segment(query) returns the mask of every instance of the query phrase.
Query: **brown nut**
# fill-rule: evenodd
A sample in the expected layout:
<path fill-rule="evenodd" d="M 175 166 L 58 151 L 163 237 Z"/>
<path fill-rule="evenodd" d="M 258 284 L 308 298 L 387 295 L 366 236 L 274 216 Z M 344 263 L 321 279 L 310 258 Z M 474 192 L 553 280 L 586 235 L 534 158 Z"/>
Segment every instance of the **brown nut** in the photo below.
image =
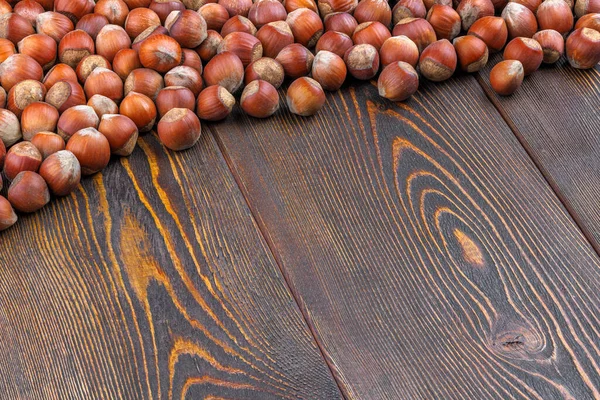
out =
<path fill-rule="evenodd" d="M 12 42 L 7 39 L 3 38 L 0 38 L 0 64 L 10 56 L 17 53 L 16 47 L 15 46 Z M 56 46 L 56 43 L 53 44 Z M 54 56 L 55 58 L 55 53 Z"/>
<path fill-rule="evenodd" d="M 405 18 L 425 18 L 426 16 L 427 10 L 422 0 L 401 0 L 397 2 L 392 11 L 392 16 L 393 24 L 396 25 L 400 21 Z"/>
<path fill-rule="evenodd" d="M 230 16 L 241 15 L 247 18 L 250 7 L 252 6 L 252 0 L 220 0 L 217 2 L 226 8 Z"/>
<path fill-rule="evenodd" d="M 194 112 L 195 108 L 196 98 L 194 95 L 188 88 L 181 86 L 170 86 L 161 90 L 158 95 L 155 102 L 158 112 L 159 118 L 162 118 L 169 110 L 176 108 L 187 108 Z"/>
<path fill-rule="evenodd" d="M 67 143 L 66 149 L 75 155 L 80 164 L 82 175 L 90 175 L 100 171 L 106 167 L 110 160 L 110 146 L 107 138 L 95 128 L 90 127 L 79 130 L 75 133 Z"/>
<path fill-rule="evenodd" d="M 520 4 L 511 2 L 507 4 L 503 11 L 501 16 L 504 19 L 507 26 L 509 40 L 518 37 L 525 37 L 530 38 L 538 31 L 538 24 L 535 16 L 531 10 Z"/>
<path fill-rule="evenodd" d="M 108 20 L 105 16 L 98 14 L 88 14 L 81 18 L 76 25 L 76 29 L 84 31 L 90 35 L 95 42 L 98 34 L 104 26 L 109 24 Z"/>
<path fill-rule="evenodd" d="M 163 25 L 168 29 L 170 37 L 174 39 L 183 47 L 190 48 L 194 48 L 200 45 L 207 37 L 207 26 L 205 20 L 198 12 L 190 10 L 185 10 L 181 11 L 174 11 L 170 13 Z"/>
<path fill-rule="evenodd" d="M 168 35 L 168 30 L 164 27 L 159 25 L 157 26 L 152 26 L 148 28 L 135 38 L 131 46 L 132 49 L 139 52 L 141 46 L 144 42 L 150 38 L 155 35 Z"/>
<path fill-rule="evenodd" d="M 122 102 L 121 102 L 119 110 L 120 114 L 127 116 L 135 123 L 138 128 L 139 132 L 146 132 L 151 130 L 155 123 L 157 115 L 156 107 L 152 99 L 142 94 L 132 91 L 127 94 Z"/>
<path fill-rule="evenodd" d="M 90 98 L 95 95 L 99 94 L 109 98 L 118 104 L 123 99 L 123 82 L 117 74 L 111 70 L 100 67 L 94 69 L 85 82 L 84 89 L 87 97 Z"/>
<path fill-rule="evenodd" d="M 5 108 L 6 104 L 6 97 L 7 95 L 5 90 L 0 85 L 0 108 Z"/>
<path fill-rule="evenodd" d="M 75 70 L 77 75 L 78 81 L 83 86 L 87 79 L 94 69 L 100 67 L 107 69 L 112 69 L 110 62 L 102 56 L 98 55 L 89 55 L 82 59 L 77 65 Z"/>
<path fill-rule="evenodd" d="M 335 12 L 327 15 L 324 19 L 324 26 L 326 32 L 333 31 L 343 33 L 350 37 L 354 32 L 359 23 L 356 20 L 351 14 L 343 12 Z"/>
<path fill-rule="evenodd" d="M 499 17 L 488 16 L 480 19 L 474 22 L 468 31 L 468 35 L 473 35 L 485 42 L 490 52 L 498 52 L 502 50 L 506 44 L 508 37 L 508 31 L 507 26 L 503 18 Z"/>
<path fill-rule="evenodd" d="M 42 162 L 42 156 L 38 149 L 30 142 L 24 141 L 12 146 L 7 152 L 4 163 L 4 173 L 9 180 L 13 180 L 21 171 L 30 171 L 37 172 Z"/>
<path fill-rule="evenodd" d="M 353 41 L 349 36 L 344 33 L 333 31 L 329 31 L 324 33 L 318 41 L 315 48 L 315 52 L 317 53 L 320 51 L 327 51 L 332 52 L 342 57 L 348 49 L 354 45 Z"/>
<path fill-rule="evenodd" d="M 79 105 L 86 105 L 86 98 L 82 87 L 78 83 L 70 81 L 64 80 L 56 83 L 49 89 L 46 95 L 45 101 L 56 108 L 61 114 L 69 108 Z"/>
<path fill-rule="evenodd" d="M 524 70 L 520 61 L 516 60 L 506 60 L 497 64 L 490 72 L 490 83 L 493 89 L 497 94 L 505 96 L 513 94 L 521 85 L 524 78 Z"/>
<path fill-rule="evenodd" d="M 5 109 L 0 109 L 0 139 L 3 143 L 6 148 L 8 148 L 20 140 L 21 140 L 22 136 L 21 130 L 18 117 L 10 111 Z"/>
<path fill-rule="evenodd" d="M 216 86 L 210 86 L 203 90 L 198 97 L 196 110 L 199 118 L 210 121 L 218 121 L 226 118 L 231 112 L 235 103 L 235 98 L 222 86 L 214 85 Z"/>
<path fill-rule="evenodd" d="M 63 112 L 58 121 L 57 126 L 57 132 L 64 140 L 68 142 L 74 133 L 82 129 L 90 127 L 97 128 L 99 123 L 99 118 L 95 111 L 92 107 L 85 105 L 78 105 L 70 108 Z"/>
<path fill-rule="evenodd" d="M 18 218 L 12 206 L 8 200 L 2 196 L 0 196 L 0 231 L 4 231 L 12 226 L 17 222 Z"/>
<path fill-rule="evenodd" d="M 283 67 L 286 77 L 292 78 L 294 79 L 302 76 L 306 76 L 311 70 L 314 57 L 310 50 L 298 43 L 295 43 L 287 46 L 278 53 L 276 59 Z"/>
<path fill-rule="evenodd" d="M 398 61 L 390 64 L 384 68 L 378 79 L 378 87 L 379 95 L 392 101 L 403 101 L 407 99 L 417 91 L 419 84 L 419 79 L 418 74 L 414 68 L 406 62 Z"/>
<path fill-rule="evenodd" d="M 14 13 L 24 18 L 33 26 L 35 26 L 36 16 L 46 11 L 40 4 L 33 0 L 24 0 L 16 3 L 13 9 Z"/>
<path fill-rule="evenodd" d="M 241 32 L 234 32 L 224 37 L 218 48 L 217 53 L 230 52 L 238 56 L 242 63 L 244 68 L 257 59 L 262 57 L 263 50 L 261 42 L 255 37 L 247 33 Z"/>
<path fill-rule="evenodd" d="M 124 95 L 126 95 L 133 91 L 149 97 L 154 101 L 159 92 L 164 86 L 164 79 L 159 73 L 151 69 L 144 68 L 140 68 L 134 70 L 130 73 L 125 81 L 124 88 Z"/>
<path fill-rule="evenodd" d="M 536 33 L 533 37 L 541 46 L 543 51 L 543 62 L 550 64 L 557 62 L 561 58 L 564 53 L 564 49 L 565 41 L 563 37 L 559 32 L 552 30 L 543 30 Z"/>
<path fill-rule="evenodd" d="M 276 60 L 264 57 L 257 60 L 248 66 L 245 71 L 244 82 L 246 85 L 255 80 L 263 80 L 268 82 L 276 88 L 279 88 L 283 82 L 285 77 L 285 73 L 282 65 Z"/>
<path fill-rule="evenodd" d="M 236 15 L 227 20 L 220 31 L 221 36 L 225 37 L 229 34 L 235 32 L 243 32 L 255 36 L 257 32 L 257 29 L 254 25 L 248 18 L 238 15 Z"/>
<path fill-rule="evenodd" d="M 212 59 L 217 53 L 218 48 L 221 43 L 223 39 L 219 33 L 215 31 L 209 30 L 207 32 L 207 37 L 200 46 L 195 49 L 198 54 L 203 62 L 206 63 Z"/>
<path fill-rule="evenodd" d="M 186 108 L 175 108 L 166 113 L 160 120 L 157 127 L 157 133 L 162 143 L 169 149 L 177 151 L 185 150 L 194 146 L 201 136 L 201 122 L 194 112 Z"/>
<path fill-rule="evenodd" d="M 58 47 L 58 53 L 60 62 L 68 65 L 74 69 L 82 59 L 94 53 L 95 51 L 95 46 L 94 41 L 84 30 L 75 30 L 66 34 L 61 40 Z"/>
<path fill-rule="evenodd" d="M 406 18 L 397 23 L 393 30 L 393 36 L 397 36 L 404 35 L 413 41 L 417 46 L 420 52 L 421 52 L 432 43 L 436 41 L 436 35 L 435 31 L 431 25 L 427 20 L 420 18 Z"/>
<path fill-rule="evenodd" d="M 456 9 L 457 13 L 460 15 L 462 23 L 462 28 L 467 32 L 474 22 L 486 16 L 494 16 L 495 8 L 491 0 L 462 0 Z"/>
<path fill-rule="evenodd" d="M 584 28 L 584 27 L 596 30 L 596 31 L 600 31 L 600 13 L 589 14 L 585 15 L 578 19 L 574 29 Z"/>
<path fill-rule="evenodd" d="M 53 38 L 58 43 L 66 34 L 74 29 L 74 24 L 68 17 L 57 12 L 48 11 L 38 15 L 35 24 L 37 33 L 45 34 Z"/>
<path fill-rule="evenodd" d="M 71 193 L 79 185 L 81 177 L 81 166 L 76 156 L 70 151 L 64 149 L 50 155 L 40 166 L 39 175 L 44 179 L 52 193 L 56 196 L 65 196 Z"/>
<path fill-rule="evenodd" d="M 455 50 L 451 43 L 446 39 L 442 39 L 428 46 L 421 54 L 419 62 L 419 68 L 422 75 L 427 79 L 431 81 L 438 82 L 449 79 L 453 74 L 457 65 L 457 55 Z"/>
<path fill-rule="evenodd" d="M 31 79 L 31 80 L 42 81 L 43 73 L 42 67 L 31 57 L 23 54 L 13 54 L 7 58 L 4 62 L 0 64 L 0 74 L 2 86 L 8 93 L 12 87 L 21 81 Z"/>
<path fill-rule="evenodd" d="M 126 19 L 129 13 L 129 9 L 126 3 L 121 0 L 98 0 L 94 8 L 94 13 L 102 15 L 106 17 L 110 24 L 118 25 L 123 26 Z"/>
<path fill-rule="evenodd" d="M 545 0 L 538 8 L 536 13 L 538 25 L 540 30 L 552 29 L 557 31 L 562 34 L 567 34 L 573 29 L 574 23 L 573 12 L 572 14 L 571 7 L 563 0 Z"/>
<path fill-rule="evenodd" d="M 319 52 L 318 52 L 314 59 L 312 67 L 312 78 L 318 82 L 322 87 L 324 89 L 330 91 L 336 91 L 344 84 L 347 74 L 347 68 L 342 58 L 334 53 L 324 50 Z"/>
<path fill-rule="evenodd" d="M 137 8 L 130 11 L 124 23 L 124 28 L 131 40 L 133 40 L 150 27 L 161 25 L 159 16 L 152 10 L 148 8 Z"/>
<path fill-rule="evenodd" d="M 24 38 L 35 33 L 31 23 L 26 18 L 14 13 L 8 13 L 0 16 L 0 37 L 10 40 L 15 45 Z"/>
<path fill-rule="evenodd" d="M 283 0 L 283 4 L 286 9 L 288 13 L 300 8 L 307 8 L 313 11 L 318 13 L 319 11 L 315 0 Z"/>
<path fill-rule="evenodd" d="M 377 21 L 389 28 L 392 21 L 392 11 L 387 0 L 361 0 L 355 9 L 353 15 L 359 24 L 367 22 L 372 22 Z"/>
<path fill-rule="evenodd" d="M 97 115 L 101 119 L 103 115 L 108 114 L 115 114 L 119 112 L 119 109 L 116 103 L 112 100 L 104 96 L 100 95 L 94 95 L 88 100 L 87 105 L 93 108 Z"/>
<path fill-rule="evenodd" d="M 574 12 L 575 10 L 575 15 L 579 18 L 581 18 L 592 13 L 600 13 L 600 2 L 597 0 L 576 0 L 575 5 Z"/>
<path fill-rule="evenodd" d="M 21 117 L 21 127 L 23 138 L 26 140 L 31 140 L 37 132 L 48 131 L 55 131 L 59 117 L 58 110 L 53 106 L 44 102 L 33 102 L 24 108 Z"/>
<path fill-rule="evenodd" d="M 279 108 L 279 96 L 276 88 L 268 82 L 261 80 L 256 80 L 251 82 L 245 87 L 240 100 L 241 107 L 246 114 L 256 118 L 267 118 L 274 114 Z"/>
<path fill-rule="evenodd" d="M 182 51 L 182 62 L 181 66 L 185 66 L 190 67 L 196 70 L 200 73 L 202 73 L 202 61 L 199 55 L 196 51 L 192 49 L 188 49 L 184 48 Z"/>
<path fill-rule="evenodd" d="M 46 94 L 46 88 L 41 82 L 33 80 L 24 80 L 13 86 L 8 93 L 7 98 L 7 103 L 6 107 L 18 117 L 20 117 L 25 108 L 32 103 L 36 102 L 43 101 Z"/>
<path fill-rule="evenodd" d="M 229 14 L 225 8 L 221 5 L 217 3 L 208 3 L 199 8 L 198 13 L 205 19 L 207 26 L 207 30 L 211 30 L 219 32 L 225 23 L 229 18 Z"/>
<path fill-rule="evenodd" d="M 375 47 L 378 52 L 384 42 L 391 37 L 391 33 L 387 27 L 379 22 L 365 22 L 358 25 L 353 34 L 352 39 L 355 45 L 362 44 L 369 44 Z"/>
<path fill-rule="evenodd" d="M 600 61 L 600 32 L 587 28 L 581 28 L 572 32 L 567 39 L 566 44 L 566 50 L 567 58 L 571 66 L 578 69 L 585 69 L 594 68 Z"/>
<path fill-rule="evenodd" d="M 165 35 L 152 35 L 141 44 L 139 51 L 139 55 L 140 61 L 145 68 L 149 68 L 161 73 L 165 73 L 180 64 L 182 60 L 182 50 L 180 44 L 174 39 Z"/>
<path fill-rule="evenodd" d="M 401 61 L 406 62 L 414 68 L 417 66 L 419 58 L 419 51 L 416 44 L 406 36 L 401 35 L 397 36 L 391 37 L 384 42 L 380 50 L 380 60 L 383 67 L 396 62 Z"/>
<path fill-rule="evenodd" d="M 526 7 L 532 11 L 534 13 L 535 13 L 542 2 L 542 0 L 508 0 L 511 2 L 515 2 L 520 4 Z"/>
<path fill-rule="evenodd" d="M 96 40 L 96 53 L 104 57 L 110 62 L 112 62 L 116 54 L 121 50 L 131 47 L 132 43 L 126 31 L 120 26 L 110 24 L 105 26 L 104 26 L 98 34 Z"/>
<path fill-rule="evenodd" d="M 259 28 L 271 22 L 280 21 L 285 21 L 287 16 L 287 12 L 283 4 L 276 0 L 258 0 L 253 4 L 248 13 L 249 20 L 258 28 Z"/>
<path fill-rule="evenodd" d="M 30 171 L 23 171 L 15 177 L 8 191 L 8 200 L 16 210 L 26 213 L 32 213 L 44 207 L 50 200 L 50 193 L 47 185 L 44 179 L 37 173 Z"/>
<path fill-rule="evenodd" d="M 115 56 L 112 63 L 112 68 L 115 73 L 120 77 L 122 81 L 125 81 L 129 75 L 133 70 L 138 69 L 143 67 L 139 59 L 138 53 L 132 49 L 123 49 L 118 52 Z"/>
<path fill-rule="evenodd" d="M 301 44 L 309 48 L 314 47 L 320 37 L 323 33 L 324 29 L 323 23 L 318 14 L 313 11 L 306 8 L 300 8 L 289 13 L 286 20 L 294 36 L 296 42 Z"/>
<path fill-rule="evenodd" d="M 457 54 L 458 62 L 462 70 L 469 73 L 475 72 L 480 70 L 487 65 L 489 53 L 487 45 L 480 39 L 475 36 L 468 35 L 455 38 L 453 44 Z"/>
<path fill-rule="evenodd" d="M 434 4 L 429 11 L 427 15 L 427 20 L 433 28 L 436 34 L 438 40 L 443 39 L 452 40 L 460 33 L 461 27 L 461 17 L 451 6 L 436 4 Z"/>
<path fill-rule="evenodd" d="M 54 0 L 54 10 L 59 13 L 63 14 L 72 20 L 74 24 L 81 18 L 85 15 L 93 12 L 95 4 L 94 0 Z"/>
<path fill-rule="evenodd" d="M 175 86 L 181 86 L 189 89 L 196 97 L 204 87 L 202 78 L 199 71 L 187 66 L 178 66 L 169 71 L 165 76 L 164 79 L 166 87 Z"/>
<path fill-rule="evenodd" d="M 543 51 L 541 45 L 536 40 L 529 38 L 524 38 L 520 37 L 512 40 L 505 48 L 503 56 L 505 60 L 517 60 L 521 62 L 523 66 L 525 76 L 529 75 L 537 70 L 540 66 L 543 60 Z"/>
<path fill-rule="evenodd" d="M 257 33 L 256 36 L 261 42 L 263 46 L 263 55 L 266 57 L 275 58 L 283 48 L 293 43 L 294 43 L 294 36 L 286 21 L 275 21 L 267 24 L 260 28 Z"/>
<path fill-rule="evenodd" d="M 244 67 L 241 61 L 237 55 L 231 52 L 223 52 L 213 57 L 207 64 L 204 69 L 204 79 L 207 86 L 219 85 L 224 87 L 228 92 L 233 93 L 242 85 L 244 76 Z"/>
<path fill-rule="evenodd" d="M 76 73 L 74 69 L 65 64 L 57 64 L 48 71 L 44 77 L 42 81 L 48 91 L 55 83 L 65 80 L 74 82 L 78 84 L 78 79 Z"/>
<path fill-rule="evenodd" d="M 184 4 L 178 0 L 153 0 L 148 7 L 152 10 L 158 15 L 162 25 L 164 25 L 167 19 L 171 12 L 176 11 L 183 11 L 186 9 Z"/>
<path fill-rule="evenodd" d="M 42 156 L 42 159 L 45 159 L 49 156 L 61 150 L 64 150 L 66 145 L 64 140 L 57 134 L 52 132 L 42 131 L 36 134 L 32 137 L 31 142 L 38 150 Z"/>
<path fill-rule="evenodd" d="M 138 135 L 138 130 L 136 124 L 127 116 L 116 114 L 107 114 L 103 116 L 98 128 L 98 131 L 106 137 L 110 146 L 111 153 L 120 156 L 129 156 L 133 151 L 137 143 Z"/>
<path fill-rule="evenodd" d="M 332 13 L 343 12 L 352 13 L 358 4 L 358 0 L 319 0 L 318 5 L 320 13 L 324 17 Z"/>
<path fill-rule="evenodd" d="M 362 80 L 368 80 L 374 77 L 378 73 L 380 64 L 379 55 L 376 48 L 369 44 L 359 44 L 361 45 L 356 45 L 347 50 L 344 56 L 344 61 L 346 64 L 348 72 L 357 79 Z"/>
<path fill-rule="evenodd" d="M 320 84 L 312 78 L 302 77 L 291 83 L 287 91 L 286 99 L 289 110 L 294 114 L 302 116 L 310 116 L 316 114 L 323 106 L 326 100 L 324 92 Z"/>
<path fill-rule="evenodd" d="M 45 71 L 51 68 L 55 64 L 57 56 L 58 46 L 55 40 L 44 34 L 34 34 L 26 37 L 17 44 L 18 49 L 20 54 L 24 54 L 33 58 L 43 69 Z"/>

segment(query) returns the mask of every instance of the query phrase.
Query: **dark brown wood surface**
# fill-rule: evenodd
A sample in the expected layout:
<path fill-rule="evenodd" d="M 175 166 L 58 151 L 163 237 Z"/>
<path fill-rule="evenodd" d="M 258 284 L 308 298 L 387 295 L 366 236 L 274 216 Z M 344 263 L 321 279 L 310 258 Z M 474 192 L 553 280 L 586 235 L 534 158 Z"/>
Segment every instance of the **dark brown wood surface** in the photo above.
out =
<path fill-rule="evenodd" d="M 306 317 L 348 398 L 473 399 L 506 398 L 600 398 L 600 313 L 600 260 L 474 77 L 463 76 L 439 85 L 425 84 L 411 101 L 397 105 L 381 100 L 370 83 L 329 96 L 325 111 L 313 118 L 301 119 L 282 111 L 276 119 L 260 121 L 237 114 L 226 123 L 212 128 L 231 168 Z"/>
<path fill-rule="evenodd" d="M 192 150 L 180 153 L 165 152 L 155 137 L 147 136 L 138 141 L 140 146 L 129 159 L 114 160 L 104 173 L 85 180 L 82 188 L 68 198 L 57 200 L 35 215 L 25 217 L 14 227 L 0 236 L 0 398 L 5 399 L 252 399 L 336 399 L 342 396 L 252 217 L 210 134 L 206 133 L 200 144 Z"/>

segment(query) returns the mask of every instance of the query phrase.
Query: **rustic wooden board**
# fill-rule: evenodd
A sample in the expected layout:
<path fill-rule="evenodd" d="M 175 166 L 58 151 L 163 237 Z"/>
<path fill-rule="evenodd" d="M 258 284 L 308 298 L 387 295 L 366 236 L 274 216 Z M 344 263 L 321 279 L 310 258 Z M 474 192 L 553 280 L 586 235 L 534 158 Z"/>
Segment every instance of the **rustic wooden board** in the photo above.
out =
<path fill-rule="evenodd" d="M 348 398 L 417 398 L 426 399 L 459 398 L 483 399 L 528 398 L 538 399 L 600 397 L 600 260 L 474 78 L 464 75 L 439 85 L 425 84 L 416 96 L 405 104 L 393 104 L 380 99 L 371 83 L 328 96 L 327 108 L 315 117 L 303 119 L 282 111 L 273 120 L 250 119 L 238 111 L 227 123 L 212 127 L 228 162 L 297 299 Z"/>
<path fill-rule="evenodd" d="M 176 154 L 165 152 L 153 136 L 145 136 L 130 159 L 115 160 L 103 173 L 86 180 L 80 190 L 71 197 L 54 202 L 39 213 L 23 218 L 18 225 L 0 236 L 0 395 L 4 399 L 165 399 L 178 398 L 327 399 L 340 397 L 340 392 L 305 323 L 212 137 L 208 133 L 193 150 Z"/>
<path fill-rule="evenodd" d="M 488 71 L 482 74 L 479 80 L 489 94 L 491 99 L 509 123 L 517 136 L 568 208 L 597 250 L 600 251 L 600 209 L 597 205 L 600 188 L 600 68 L 584 71 L 572 69 L 564 58 L 555 66 L 542 66 L 541 70 L 526 78 L 523 84 L 523 89 L 506 99 L 495 95 L 489 86 Z"/>

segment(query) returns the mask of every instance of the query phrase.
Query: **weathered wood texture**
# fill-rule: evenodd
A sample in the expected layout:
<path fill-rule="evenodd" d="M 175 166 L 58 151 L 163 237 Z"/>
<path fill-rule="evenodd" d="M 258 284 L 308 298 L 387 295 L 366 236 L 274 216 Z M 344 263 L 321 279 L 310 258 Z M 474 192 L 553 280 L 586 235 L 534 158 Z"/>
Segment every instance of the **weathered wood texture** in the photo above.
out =
<path fill-rule="evenodd" d="M 211 127 L 252 210 L 348 398 L 373 399 L 522 398 L 543 399 L 600 397 L 600 260 L 474 78 L 463 75 L 440 85 L 425 84 L 411 101 L 397 105 L 380 99 L 371 83 L 330 95 L 325 110 L 313 118 L 302 119 L 281 111 L 277 118 L 262 121 L 243 116 L 239 111 L 227 123 Z"/>
<path fill-rule="evenodd" d="M 340 398 L 339 390 L 250 214 L 248 208 L 217 149 L 213 138 L 208 133 L 193 150 L 180 153 L 166 152 L 154 137 L 146 136 L 130 159 L 115 160 L 103 173 L 86 180 L 80 190 L 69 198 L 57 200 L 35 215 L 23 218 L 14 228 L 1 234 L 0 264 L 0 398 L 5 399 L 232 399 L 250 398 L 255 399 L 321 399 Z"/>
<path fill-rule="evenodd" d="M 600 192 L 600 68 L 582 71 L 571 68 L 564 58 L 555 66 L 544 66 L 538 71 L 525 79 L 522 89 L 510 97 L 502 98 L 495 95 L 489 86 L 488 71 L 483 72 L 479 80 L 489 94 L 492 100 L 510 124 L 515 133 L 538 165 L 598 250 L 600 250 L 600 208 L 597 204 Z"/>

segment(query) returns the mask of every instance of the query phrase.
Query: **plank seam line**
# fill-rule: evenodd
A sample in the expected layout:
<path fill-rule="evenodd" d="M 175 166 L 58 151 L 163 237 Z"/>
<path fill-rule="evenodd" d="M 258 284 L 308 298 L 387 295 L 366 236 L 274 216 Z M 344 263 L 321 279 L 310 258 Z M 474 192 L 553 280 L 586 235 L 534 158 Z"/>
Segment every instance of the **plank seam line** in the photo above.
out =
<path fill-rule="evenodd" d="M 589 230 L 586 228 L 578 214 L 573 208 L 567 198 L 564 196 L 562 191 L 547 169 L 543 165 L 532 148 L 527 142 L 522 134 L 496 97 L 485 84 L 479 72 L 476 77 L 476 79 L 486 95 L 513 133 L 527 154 L 564 207 L 567 212 L 594 250 L 598 257 L 600 257 L 600 247 Z"/>
<path fill-rule="evenodd" d="M 233 162 L 229 156 L 218 134 L 213 129 L 211 125 L 207 124 L 206 125 L 211 133 L 212 138 L 216 143 L 218 149 L 235 181 L 236 185 L 240 191 L 260 234 L 264 240 L 283 278 L 286 288 L 290 293 L 310 333 L 313 338 L 322 358 L 339 390 L 342 397 L 347 400 L 349 397 L 341 382 L 338 379 L 337 375 L 334 373 L 335 369 L 329 360 L 319 340 L 313 325 L 301 306 L 297 295 L 290 284 L 288 277 L 283 268 L 282 263 L 274 249 L 274 244 L 266 233 L 267 229 L 260 221 L 250 203 L 249 197 L 239 176 L 236 172 Z"/>

